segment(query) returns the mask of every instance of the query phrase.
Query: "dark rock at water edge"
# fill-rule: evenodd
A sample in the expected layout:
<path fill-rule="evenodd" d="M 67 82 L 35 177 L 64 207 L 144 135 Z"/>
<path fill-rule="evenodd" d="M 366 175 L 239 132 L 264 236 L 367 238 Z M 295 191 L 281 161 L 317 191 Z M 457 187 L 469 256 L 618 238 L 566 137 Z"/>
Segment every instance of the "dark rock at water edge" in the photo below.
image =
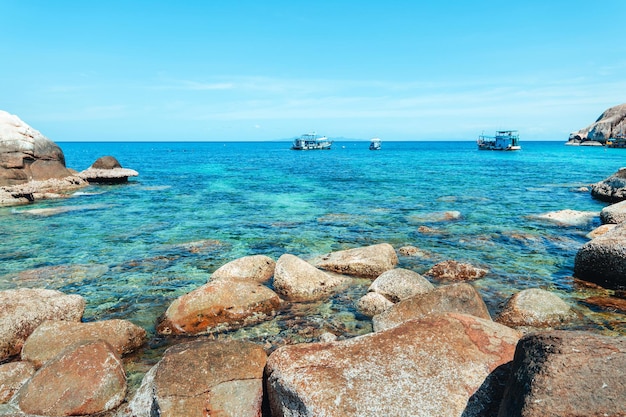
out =
<path fill-rule="evenodd" d="M 574 277 L 597 284 L 605 288 L 610 289 L 622 290 L 626 289 L 626 244 L 626 222 L 618 225 L 610 231 L 584 244 L 578 251 L 575 258 Z"/>
<path fill-rule="evenodd" d="M 591 186 L 591 195 L 598 200 L 614 203 L 626 200 L 626 168 L 620 168 L 617 172 L 604 180 L 596 183 Z"/>

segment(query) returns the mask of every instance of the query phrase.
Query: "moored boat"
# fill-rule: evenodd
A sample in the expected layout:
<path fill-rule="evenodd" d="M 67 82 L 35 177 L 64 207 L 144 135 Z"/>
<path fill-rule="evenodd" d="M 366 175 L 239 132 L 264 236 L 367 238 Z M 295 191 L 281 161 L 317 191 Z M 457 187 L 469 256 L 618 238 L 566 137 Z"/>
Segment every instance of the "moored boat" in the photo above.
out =
<path fill-rule="evenodd" d="M 626 134 L 624 134 L 620 133 L 611 138 L 606 141 L 606 147 L 611 148 L 626 148 Z"/>
<path fill-rule="evenodd" d="M 325 136 L 317 136 L 315 132 L 307 134 L 300 135 L 300 137 L 295 139 L 291 148 L 293 150 L 329 150 L 331 147 L 333 142 Z"/>
<path fill-rule="evenodd" d="M 499 150 L 508 151 L 519 150 L 522 148 L 519 144 L 519 133 L 515 130 L 500 130 L 502 131 L 497 131 L 495 136 L 490 136 L 480 135 L 477 141 L 478 149 L 481 150 Z"/>
<path fill-rule="evenodd" d="M 380 138 L 372 138 L 370 141 L 369 150 L 380 150 L 382 142 Z"/>

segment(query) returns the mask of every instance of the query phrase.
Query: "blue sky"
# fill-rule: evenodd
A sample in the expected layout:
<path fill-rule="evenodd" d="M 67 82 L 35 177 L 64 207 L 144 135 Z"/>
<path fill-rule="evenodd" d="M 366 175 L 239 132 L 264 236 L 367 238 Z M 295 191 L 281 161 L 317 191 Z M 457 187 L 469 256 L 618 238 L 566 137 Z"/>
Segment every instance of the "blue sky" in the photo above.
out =
<path fill-rule="evenodd" d="M 623 21 L 626 14 L 626 1 L 404 1 L 132 1 L 0 0 L 0 108 L 16 115 L 54 141 L 245 140 L 282 140 L 313 130 L 332 137 L 367 139 L 376 135 L 385 140 L 475 140 L 478 135 L 500 129 L 519 129 L 522 140 L 566 140 L 569 133 L 592 123 L 606 108 L 626 102 L 626 46 Z"/>

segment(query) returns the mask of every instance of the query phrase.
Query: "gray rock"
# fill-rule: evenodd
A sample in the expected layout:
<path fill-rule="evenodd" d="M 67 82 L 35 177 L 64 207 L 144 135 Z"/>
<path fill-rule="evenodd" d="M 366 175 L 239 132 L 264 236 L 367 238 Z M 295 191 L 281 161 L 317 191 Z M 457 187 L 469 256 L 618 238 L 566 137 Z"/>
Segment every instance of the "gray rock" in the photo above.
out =
<path fill-rule="evenodd" d="M 345 277 L 337 275 L 325 273 L 307 262 L 291 254 L 285 254 L 280 257 L 276 263 L 274 274 L 274 287 L 277 293 L 291 300 L 316 300 L 328 297 L 342 288 L 347 281 Z"/>
<path fill-rule="evenodd" d="M 594 123 L 576 132 L 570 133 L 570 141 L 574 142 L 577 141 L 582 145 L 588 141 L 595 141 L 600 142 L 600 145 L 605 142 L 609 138 L 616 137 L 614 135 L 626 133 L 626 103 L 609 108 L 603 112 Z"/>
<path fill-rule="evenodd" d="M 600 217 L 603 224 L 617 224 L 626 221 L 626 200 L 608 206 L 602 209 L 600 213 Z"/>
<path fill-rule="evenodd" d="M 598 212 L 584 211 L 579 211 L 566 209 L 557 211 L 545 213 L 534 216 L 535 218 L 551 222 L 561 226 L 576 226 L 587 225 L 600 214 Z"/>
<path fill-rule="evenodd" d="M 574 277 L 597 284 L 608 289 L 622 290 L 626 289 L 626 223 L 621 223 L 610 231 L 584 244 L 578 251 L 575 258 L 574 273 Z"/>
<path fill-rule="evenodd" d="M 414 296 L 420 294 L 426 293 L 433 290 L 434 286 L 425 278 L 416 272 L 400 268 L 396 268 L 383 273 L 373 281 L 368 290 L 370 292 L 375 292 L 381 294 L 394 303 Z"/>
<path fill-rule="evenodd" d="M 494 320 L 500 323 L 512 327 L 537 327 L 537 328 L 557 326 L 572 320 L 577 317 L 570 306 L 557 295 L 551 292 L 540 289 L 534 288 L 521 291 L 513 295 L 506 303 L 502 310 Z"/>
<path fill-rule="evenodd" d="M 614 203 L 626 200 L 626 167 L 620 169 L 615 173 L 606 179 L 591 185 L 591 195 L 598 200 Z"/>
<path fill-rule="evenodd" d="M 532 417 L 555 416 L 569 417 L 582 416 L 624 416 L 626 412 L 626 372 L 626 337 L 609 337 L 581 331 L 551 331 L 526 335 L 518 342 L 512 367 L 513 371 L 507 384 L 498 417 Z"/>
<path fill-rule="evenodd" d="M 217 269 L 211 276 L 211 280 L 234 279 L 250 280 L 256 282 L 263 283 L 268 281 L 274 274 L 276 262 L 268 256 L 262 255 L 247 256 L 231 261 Z"/>
<path fill-rule="evenodd" d="M 329 253 L 313 260 L 312 264 L 319 268 L 337 273 L 367 278 L 375 278 L 384 272 L 394 268 L 398 262 L 398 257 L 393 247 L 386 243 L 379 244 Z"/>
<path fill-rule="evenodd" d="M 356 309 L 362 314 L 369 317 L 373 317 L 377 315 L 382 313 L 394 305 L 395 304 L 383 295 L 379 293 L 375 292 L 369 292 L 360 298 L 356 305 Z"/>

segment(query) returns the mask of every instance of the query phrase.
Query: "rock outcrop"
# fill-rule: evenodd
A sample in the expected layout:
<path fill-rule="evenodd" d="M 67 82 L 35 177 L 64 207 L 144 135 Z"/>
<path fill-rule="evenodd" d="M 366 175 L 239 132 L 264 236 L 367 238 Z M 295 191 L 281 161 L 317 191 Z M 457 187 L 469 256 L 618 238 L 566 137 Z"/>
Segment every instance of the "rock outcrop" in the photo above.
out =
<path fill-rule="evenodd" d="M 610 231 L 584 244 L 578 251 L 575 258 L 574 273 L 574 277 L 596 284 L 608 289 L 622 290 L 626 290 L 626 223 L 621 223 Z"/>
<path fill-rule="evenodd" d="M 591 190 L 591 195 L 598 200 L 614 203 L 626 200 L 626 167 L 619 169 L 616 173 L 605 179 L 592 185 Z"/>
<path fill-rule="evenodd" d="M 19 117 L 0 110 L 0 186 L 8 186 L 26 183 L 33 180 L 40 181 L 52 178 L 62 178 L 73 174 L 66 168 L 64 155 L 60 147 L 39 132 L 22 121 Z"/>
<path fill-rule="evenodd" d="M 87 169 L 76 175 L 90 183 L 115 184 L 127 182 L 128 177 L 138 176 L 138 172 L 131 169 L 123 168 L 119 162 L 113 156 L 106 156 L 98 159 Z"/>
<path fill-rule="evenodd" d="M 609 108 L 603 112 L 594 123 L 584 128 L 570 134 L 569 141 L 574 142 L 596 141 L 602 143 L 609 139 L 621 134 L 626 134 L 626 103 Z"/>

